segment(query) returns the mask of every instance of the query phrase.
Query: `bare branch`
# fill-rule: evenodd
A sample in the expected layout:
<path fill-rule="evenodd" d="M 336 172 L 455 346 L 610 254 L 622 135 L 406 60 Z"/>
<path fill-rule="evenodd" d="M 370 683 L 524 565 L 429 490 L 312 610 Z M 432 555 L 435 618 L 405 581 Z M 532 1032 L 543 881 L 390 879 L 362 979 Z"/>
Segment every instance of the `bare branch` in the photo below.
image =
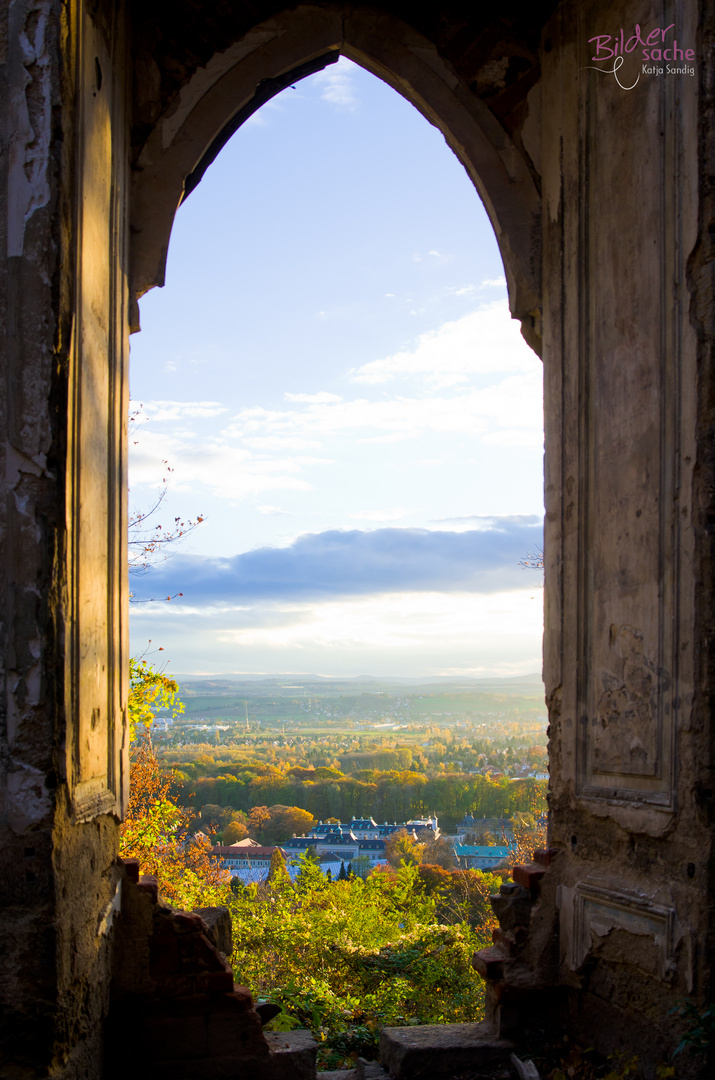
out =
<path fill-rule="evenodd" d="M 160 523 L 150 526 L 145 525 L 160 509 L 167 495 L 169 475 L 174 471 L 165 459 L 162 463 L 166 474 L 162 479 L 163 485 L 149 510 L 130 512 L 128 524 L 128 557 L 130 574 L 141 575 L 146 574 L 157 561 L 165 561 L 173 552 L 166 554 L 166 548 L 188 535 L 205 520 L 205 515 L 199 515 L 194 519 L 183 520 L 180 516 L 175 517 L 172 525 L 166 528 Z M 140 422 L 139 413 L 143 406 L 139 403 L 129 415 L 129 431 L 131 435 Z M 130 595 L 130 603 L 150 603 L 158 600 L 169 601 L 184 594 L 178 592 L 172 596 L 139 600 Z M 161 551 L 160 558 L 154 558 Z"/>

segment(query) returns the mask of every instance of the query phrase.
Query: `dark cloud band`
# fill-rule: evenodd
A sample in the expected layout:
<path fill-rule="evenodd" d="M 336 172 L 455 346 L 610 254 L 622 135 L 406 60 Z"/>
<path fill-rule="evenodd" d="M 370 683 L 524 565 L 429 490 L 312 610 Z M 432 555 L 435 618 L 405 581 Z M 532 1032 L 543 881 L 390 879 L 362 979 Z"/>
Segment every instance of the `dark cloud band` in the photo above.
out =
<path fill-rule="evenodd" d="M 534 572 L 522 569 L 518 562 L 542 543 L 542 522 L 536 517 L 490 518 L 487 527 L 462 531 L 431 530 L 407 528 L 383 528 L 370 531 L 334 530 L 301 536 L 285 548 L 263 547 L 228 558 L 177 555 L 130 582 L 137 600 L 183 593 L 185 604 L 232 604 L 262 600 L 292 602 L 395 592 L 434 591 L 470 591 L 488 593 L 534 585 Z"/>

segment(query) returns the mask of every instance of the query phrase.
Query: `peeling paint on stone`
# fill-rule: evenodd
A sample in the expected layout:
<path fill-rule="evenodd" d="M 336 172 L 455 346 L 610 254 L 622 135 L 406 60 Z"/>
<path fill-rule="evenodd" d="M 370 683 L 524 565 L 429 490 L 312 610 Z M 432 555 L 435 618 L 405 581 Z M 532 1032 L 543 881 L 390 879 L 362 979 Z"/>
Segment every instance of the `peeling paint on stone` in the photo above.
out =
<path fill-rule="evenodd" d="M 7 252 L 10 257 L 23 255 L 26 224 L 35 212 L 48 204 L 50 197 L 50 182 L 49 178 L 52 94 L 52 71 L 47 39 L 49 18 L 53 6 L 49 0 L 14 0 L 10 5 L 10 35 L 9 60 L 11 71 L 12 91 L 9 103 L 8 190 L 8 213 Z"/>
<path fill-rule="evenodd" d="M 45 785 L 45 776 L 40 770 L 16 763 L 6 775 L 7 799 L 6 811 L 8 823 L 11 829 L 19 835 L 26 833 L 29 829 L 46 821 L 53 808 L 53 802 Z"/>

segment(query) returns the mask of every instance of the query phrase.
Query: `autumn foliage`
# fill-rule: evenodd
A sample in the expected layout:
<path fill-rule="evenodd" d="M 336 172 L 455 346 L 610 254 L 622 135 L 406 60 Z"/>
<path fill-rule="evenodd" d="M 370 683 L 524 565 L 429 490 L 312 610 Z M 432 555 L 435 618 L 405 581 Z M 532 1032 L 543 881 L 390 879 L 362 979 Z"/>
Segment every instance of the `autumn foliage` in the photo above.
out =
<path fill-rule="evenodd" d="M 153 748 L 150 736 L 146 733 L 133 753 L 130 774 L 130 797 L 125 819 L 120 830 L 120 857 L 139 859 L 141 873 L 157 876 L 162 897 L 177 907 L 188 909 L 199 906 L 225 903 L 230 891 L 226 874 L 209 854 L 211 843 L 209 839 L 191 838 L 189 832 L 189 816 L 170 799 L 169 794 L 172 783 L 172 774 L 161 769 Z"/>

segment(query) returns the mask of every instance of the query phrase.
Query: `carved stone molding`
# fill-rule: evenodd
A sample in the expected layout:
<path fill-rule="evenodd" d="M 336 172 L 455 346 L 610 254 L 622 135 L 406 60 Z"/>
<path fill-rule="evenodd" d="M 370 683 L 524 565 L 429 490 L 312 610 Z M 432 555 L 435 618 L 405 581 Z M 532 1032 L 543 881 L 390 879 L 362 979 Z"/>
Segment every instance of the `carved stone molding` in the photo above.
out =
<path fill-rule="evenodd" d="M 688 252 L 685 237 L 691 194 L 682 143 L 691 108 L 676 79 L 643 78 L 630 93 L 613 78 L 589 64 L 585 43 L 604 21 L 603 3 L 589 3 L 580 9 L 583 58 L 578 77 L 580 98 L 578 152 L 580 207 L 578 238 L 578 384 L 574 396 L 578 404 L 576 486 L 578 540 L 576 587 L 576 791 L 581 796 L 613 801 L 646 803 L 672 811 L 675 806 L 675 734 L 682 698 L 678 612 L 682 606 L 681 501 L 688 474 L 682 448 L 690 382 L 683 333 L 689 305 L 685 267 Z M 655 25 L 668 25 L 670 3 L 652 0 L 641 13 Z M 633 141 L 616 153 L 611 151 L 615 127 L 634 132 Z"/>
<path fill-rule="evenodd" d="M 126 432 L 128 401 L 127 370 L 128 353 L 126 264 L 127 256 L 126 216 L 127 180 L 126 131 L 123 116 L 126 92 L 124 78 L 112 76 L 124 46 L 120 15 L 109 41 L 83 7 L 77 5 L 75 16 L 75 80 L 78 122 L 76 203 L 76 283 L 70 361 L 70 397 L 68 423 L 68 481 L 66 505 L 70 623 L 67 656 L 67 711 L 71 735 L 67 742 L 67 772 L 72 793 L 74 821 L 80 822 L 111 812 L 120 815 L 127 798 L 126 698 L 128 665 L 126 535 Z"/>
<path fill-rule="evenodd" d="M 560 892 L 561 930 L 563 957 L 571 971 L 578 971 L 612 933 L 621 931 L 630 936 L 632 945 L 622 960 L 638 968 L 644 973 L 668 982 L 673 978 L 676 968 L 674 955 L 676 932 L 676 913 L 674 908 L 660 904 L 640 894 L 606 888 L 587 879 L 571 889 L 562 888 Z"/>

